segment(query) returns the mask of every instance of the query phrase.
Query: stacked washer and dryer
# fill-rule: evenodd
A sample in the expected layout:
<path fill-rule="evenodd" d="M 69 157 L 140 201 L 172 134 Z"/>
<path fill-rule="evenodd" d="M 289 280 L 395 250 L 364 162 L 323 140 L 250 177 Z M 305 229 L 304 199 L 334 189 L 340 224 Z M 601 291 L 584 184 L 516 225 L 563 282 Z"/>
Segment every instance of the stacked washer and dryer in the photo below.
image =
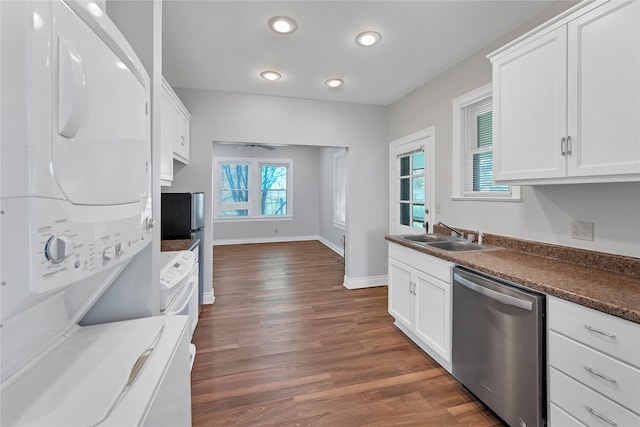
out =
<path fill-rule="evenodd" d="M 0 213 L 1 341 L 0 426 L 186 426 L 191 425 L 189 351 L 192 328 L 187 316 L 168 315 L 82 326 L 87 313 L 114 284 L 128 284 L 132 301 L 140 292 L 151 301 L 158 287 L 123 280 L 123 276 L 144 277 L 143 270 L 151 268 L 151 155 L 149 106 L 150 94 L 149 76 L 128 43 L 97 3 L 91 1 L 53 0 L 45 1 L 0 2 L 1 78 L 1 150 Z"/>

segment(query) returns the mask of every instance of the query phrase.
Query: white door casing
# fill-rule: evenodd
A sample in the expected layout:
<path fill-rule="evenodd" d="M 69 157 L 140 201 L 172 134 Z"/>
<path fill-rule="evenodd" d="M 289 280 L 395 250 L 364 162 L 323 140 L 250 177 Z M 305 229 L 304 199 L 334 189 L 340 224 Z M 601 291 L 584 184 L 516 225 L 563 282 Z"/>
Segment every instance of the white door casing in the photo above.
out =
<path fill-rule="evenodd" d="M 431 231 L 434 218 L 434 213 L 432 208 L 435 204 L 435 164 L 434 160 L 435 144 L 435 127 L 429 128 L 390 142 L 390 152 L 389 156 L 390 166 L 390 173 L 389 177 L 390 181 L 390 223 L 389 230 L 391 234 L 417 234 Z M 424 150 L 424 208 L 425 210 L 424 219 L 428 226 L 427 229 L 408 226 L 400 223 L 400 207 L 399 159 L 402 155 L 419 151 Z"/>

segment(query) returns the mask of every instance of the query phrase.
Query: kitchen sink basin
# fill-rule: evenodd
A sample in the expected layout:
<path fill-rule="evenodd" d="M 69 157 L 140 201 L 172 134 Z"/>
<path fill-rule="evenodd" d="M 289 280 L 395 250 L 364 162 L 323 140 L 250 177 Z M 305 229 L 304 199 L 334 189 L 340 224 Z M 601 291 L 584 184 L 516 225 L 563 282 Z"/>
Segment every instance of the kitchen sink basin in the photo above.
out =
<path fill-rule="evenodd" d="M 450 240 L 446 241 L 430 243 L 429 246 L 438 249 L 455 252 L 468 251 L 490 250 L 495 248 L 463 241 Z"/>
<path fill-rule="evenodd" d="M 419 234 L 417 235 L 411 235 L 401 236 L 402 239 L 411 241 L 417 243 L 441 242 L 447 242 L 451 239 L 449 237 L 432 234 Z"/>
<path fill-rule="evenodd" d="M 445 251 L 452 252 L 485 251 L 503 249 L 499 247 L 483 245 L 470 242 L 458 238 L 445 236 L 436 234 L 419 234 L 417 235 L 408 235 L 398 236 L 402 239 L 419 245 L 425 247 L 429 247 Z"/>

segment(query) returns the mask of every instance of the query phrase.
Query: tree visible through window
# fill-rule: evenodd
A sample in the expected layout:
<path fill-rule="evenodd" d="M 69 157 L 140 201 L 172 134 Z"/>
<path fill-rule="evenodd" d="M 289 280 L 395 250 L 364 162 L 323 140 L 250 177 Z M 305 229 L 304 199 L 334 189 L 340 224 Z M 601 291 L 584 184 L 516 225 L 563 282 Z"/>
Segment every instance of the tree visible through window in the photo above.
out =
<path fill-rule="evenodd" d="M 261 193 L 261 215 L 275 216 L 280 215 L 286 215 L 287 211 L 287 166 L 277 166 L 269 165 L 267 166 L 262 166 Z"/>
<path fill-rule="evenodd" d="M 289 162 L 282 163 L 278 162 L 270 163 L 261 162 L 251 159 L 244 161 L 218 161 L 219 179 L 217 212 L 216 217 L 250 217 L 285 216 L 289 214 L 288 203 L 290 168 Z M 259 211 L 251 207 L 260 205 Z"/>
<path fill-rule="evenodd" d="M 249 211 L 248 209 L 249 195 L 249 164 L 222 164 L 220 170 L 221 170 L 220 183 L 220 196 L 221 204 L 239 208 L 235 209 L 227 209 L 219 211 L 221 216 L 247 216 Z"/>

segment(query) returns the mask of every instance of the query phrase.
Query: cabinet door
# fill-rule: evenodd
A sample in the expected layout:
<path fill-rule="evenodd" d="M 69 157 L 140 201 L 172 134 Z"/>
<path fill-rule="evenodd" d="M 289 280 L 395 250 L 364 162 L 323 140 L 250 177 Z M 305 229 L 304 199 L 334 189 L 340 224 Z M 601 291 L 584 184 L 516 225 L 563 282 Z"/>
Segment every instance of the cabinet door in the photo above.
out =
<path fill-rule="evenodd" d="M 415 277 L 416 300 L 415 313 L 415 334 L 449 363 L 451 359 L 451 285 L 442 281 L 418 272 Z"/>
<path fill-rule="evenodd" d="M 189 118 L 176 103 L 175 108 L 175 116 L 177 134 L 173 149 L 175 158 L 183 163 L 188 163 L 189 157 Z"/>
<path fill-rule="evenodd" d="M 393 259 L 389 259 L 388 274 L 388 281 L 389 293 L 388 308 L 389 312 L 397 321 L 402 323 L 409 328 L 413 327 L 412 312 L 412 307 L 414 302 L 413 297 L 412 269 L 409 267 Z"/>
<path fill-rule="evenodd" d="M 568 24 L 568 78 L 569 86 L 568 133 L 572 141 L 572 151 L 569 157 L 568 172 L 571 176 L 634 174 L 640 173 L 640 5 L 638 1 L 607 3 L 579 17 Z"/>
<path fill-rule="evenodd" d="M 162 85 L 161 108 L 161 164 L 160 162 L 161 170 L 160 176 L 162 180 L 170 185 L 173 178 L 173 137 L 174 133 L 173 112 L 173 102 L 171 93 Z"/>
<path fill-rule="evenodd" d="M 494 177 L 496 181 L 502 181 L 562 177 L 566 176 L 566 159 L 561 152 L 561 140 L 566 134 L 566 26 L 545 34 L 493 61 L 494 155 Z"/>

